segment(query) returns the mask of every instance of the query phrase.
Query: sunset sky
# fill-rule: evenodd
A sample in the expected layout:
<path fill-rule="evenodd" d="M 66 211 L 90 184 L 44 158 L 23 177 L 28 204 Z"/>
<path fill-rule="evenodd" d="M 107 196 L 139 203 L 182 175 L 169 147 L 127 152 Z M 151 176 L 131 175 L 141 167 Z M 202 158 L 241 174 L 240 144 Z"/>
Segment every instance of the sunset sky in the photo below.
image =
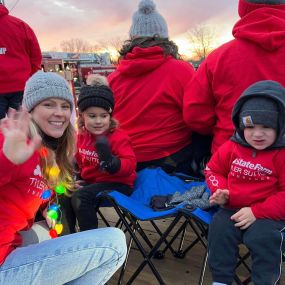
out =
<path fill-rule="evenodd" d="M 22 19 L 30 25 L 34 30 L 38 38 L 42 51 L 59 50 L 61 41 L 73 38 L 79 38 L 83 39 L 91 44 L 99 44 L 115 38 L 127 39 L 133 12 L 137 10 L 139 0 L 28 0 L 5 0 L 5 4 L 10 11 L 12 9 L 11 14 Z M 239 0 L 155 0 L 157 9 L 164 17 L 168 24 L 170 38 L 177 43 L 182 54 L 187 54 L 190 48 L 187 39 L 187 31 L 199 24 L 204 24 L 209 26 L 214 29 L 216 36 L 216 45 L 231 39 L 231 30 L 233 25 L 238 19 L 237 7 Z"/>

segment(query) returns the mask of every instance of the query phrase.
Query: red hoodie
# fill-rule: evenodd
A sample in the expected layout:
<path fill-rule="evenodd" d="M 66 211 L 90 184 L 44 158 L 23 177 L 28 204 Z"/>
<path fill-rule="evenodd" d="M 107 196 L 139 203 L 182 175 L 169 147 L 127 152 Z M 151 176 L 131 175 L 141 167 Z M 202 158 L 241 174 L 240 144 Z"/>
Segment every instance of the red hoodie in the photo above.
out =
<path fill-rule="evenodd" d="M 22 243 L 22 239 L 18 231 L 29 229 L 33 222 L 35 214 L 43 202 L 44 201 L 40 198 L 42 194 L 48 187 L 45 180 L 43 179 L 41 169 L 39 163 L 40 162 L 38 153 L 36 153 L 26 162 L 20 165 L 15 165 L 8 160 L 3 153 L 2 149 L 3 145 L 3 136 L 0 132 L 0 198 L 0 234 L 0 265 L 3 263 L 7 255 Z"/>
<path fill-rule="evenodd" d="M 281 5 L 271 5 L 255 4 L 240 0 L 239 5 L 239 11 L 241 18 L 236 24 L 233 29 L 233 34 L 235 39 L 223 45 L 212 52 L 201 65 L 193 79 L 188 86 L 185 96 L 183 114 L 184 112 L 184 118 L 191 130 L 203 134 L 213 134 L 214 136 L 212 147 L 212 152 L 215 152 L 219 146 L 229 139 L 232 134 L 234 129 L 231 120 L 231 114 L 233 106 L 243 91 L 250 85 L 257 81 L 269 79 L 279 82 L 285 86 L 285 4 Z"/>
<path fill-rule="evenodd" d="M 277 220 L 285 220 L 285 149 L 279 150 L 253 150 L 252 148 L 246 147 L 232 141 L 228 141 L 215 152 L 207 166 L 205 172 L 207 184 L 212 193 L 219 189 L 229 189 L 229 201 L 225 206 L 231 208 L 251 207 L 254 215 L 258 219 L 263 218 Z"/>
<path fill-rule="evenodd" d="M 191 133 L 189 129 L 183 121 L 182 111 L 184 91 L 186 85 L 194 73 L 194 70 L 190 64 L 176 59 L 170 56 L 165 57 L 162 48 L 155 46 L 156 47 L 142 48 L 136 47 L 121 60 L 116 71 L 109 76 L 110 85 L 113 91 L 116 104 L 114 112 L 114 116 L 119 120 L 121 129 L 125 130 L 131 138 L 136 156 L 138 162 L 148 161 L 166 157 L 180 150 L 191 143 Z"/>
<path fill-rule="evenodd" d="M 41 68 L 41 58 L 42 60 L 41 51 L 37 39 L 33 31 L 26 23 L 19 19 L 12 16 L 8 15 L 8 11 L 4 5 L 0 4 L 0 82 L 0 94 L 16 92 L 24 90 L 25 83 L 31 75 Z"/>
<path fill-rule="evenodd" d="M 110 174 L 104 170 L 104 172 L 99 169 L 99 161 L 95 146 L 96 138 L 95 136 L 86 131 L 78 135 L 77 140 L 77 149 L 76 158 L 81 178 L 88 183 L 111 182 L 120 183 L 128 185 L 133 187 L 136 176 L 136 161 L 129 137 L 123 132 L 119 130 L 115 130 L 114 132 L 107 135 L 111 148 L 112 154 L 118 157 L 121 161 L 121 167 L 119 171 L 114 174 Z"/>

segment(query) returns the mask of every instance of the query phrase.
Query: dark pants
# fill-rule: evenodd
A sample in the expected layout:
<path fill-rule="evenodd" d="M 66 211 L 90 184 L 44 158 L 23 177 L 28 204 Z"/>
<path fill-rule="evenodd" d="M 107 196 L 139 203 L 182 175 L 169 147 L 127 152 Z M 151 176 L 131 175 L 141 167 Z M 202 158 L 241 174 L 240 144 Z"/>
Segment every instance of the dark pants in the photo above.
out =
<path fill-rule="evenodd" d="M 85 186 L 74 193 L 71 200 L 73 209 L 77 219 L 80 230 L 81 231 L 89 230 L 98 228 L 98 219 L 96 213 L 103 199 L 98 198 L 98 194 L 103 191 L 110 191 L 115 190 L 124 194 L 128 196 L 132 193 L 133 189 L 127 185 L 118 183 L 98 183 Z"/>
<path fill-rule="evenodd" d="M 167 173 L 173 173 L 173 172 L 186 174 L 199 179 L 204 177 L 203 171 L 206 163 L 210 157 L 211 149 L 212 136 L 202 135 L 194 133 L 192 135 L 192 142 L 187 146 L 183 148 L 177 152 L 166 157 L 150 161 L 140 162 L 137 163 L 137 172 L 145 168 L 154 167 L 160 167 Z"/>
<path fill-rule="evenodd" d="M 146 168 L 159 167 L 161 167 L 166 173 L 181 172 L 190 175 L 192 175 L 191 166 L 192 154 L 191 147 L 190 145 L 171 155 L 155 160 L 142 162 L 138 162 L 136 170 L 139 171 Z"/>
<path fill-rule="evenodd" d="M 63 226 L 63 230 L 62 235 L 64 235 L 74 233 L 76 232 L 75 225 L 76 227 L 76 218 L 75 213 L 72 206 L 71 201 L 71 197 L 69 197 L 65 195 L 60 195 L 59 197 L 58 195 L 59 202 L 61 209 L 61 222 Z"/>
<path fill-rule="evenodd" d="M 0 94 L 0 119 L 4 118 L 9 108 L 17 109 L 22 105 L 23 95 L 23 91 L 19 91 L 17 92 Z"/>
<path fill-rule="evenodd" d="M 261 285 L 270 285 L 276 284 L 281 275 L 282 254 L 284 247 L 282 233 L 285 229 L 285 221 L 277 221 L 266 219 L 257 219 L 250 227 L 245 230 L 241 230 L 234 226 L 234 222 L 229 218 L 236 212 L 221 208 L 214 216 L 209 229 L 209 266 L 213 277 L 213 281 L 228 284 L 232 284 L 239 252 L 239 244 L 243 243 L 248 249 L 251 255 L 252 263 L 252 280 L 254 284 Z"/>

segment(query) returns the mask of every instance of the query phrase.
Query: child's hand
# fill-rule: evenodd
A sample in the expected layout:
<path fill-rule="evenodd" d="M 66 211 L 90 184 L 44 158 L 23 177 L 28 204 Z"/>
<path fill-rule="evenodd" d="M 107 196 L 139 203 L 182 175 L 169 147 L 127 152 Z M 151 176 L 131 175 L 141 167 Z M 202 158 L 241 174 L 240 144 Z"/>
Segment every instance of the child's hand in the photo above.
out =
<path fill-rule="evenodd" d="M 100 168 L 102 171 L 106 171 L 111 174 L 114 174 L 120 170 L 121 166 L 121 160 L 116 156 L 112 155 L 111 146 L 110 148 L 109 142 L 106 136 L 100 135 L 102 136 L 97 136 L 96 141 L 95 147 L 99 158 L 100 164 Z"/>
<path fill-rule="evenodd" d="M 76 180 L 74 186 L 76 190 L 77 190 L 83 187 L 83 184 L 85 184 L 85 181 L 83 180 Z"/>
<path fill-rule="evenodd" d="M 227 189 L 217 189 L 216 192 L 215 192 L 211 195 L 209 201 L 211 206 L 212 205 L 222 205 L 226 204 L 229 198 L 229 190 Z"/>
<path fill-rule="evenodd" d="M 48 210 L 46 207 L 42 213 L 43 217 L 45 218 L 46 222 L 49 227 L 49 228 L 53 228 L 55 226 L 56 222 L 55 220 L 50 219 L 47 215 L 47 210 Z"/>
<path fill-rule="evenodd" d="M 30 120 L 30 115 L 27 111 L 23 110 L 17 111 L 13 109 L 9 109 L 8 113 L 8 117 L 1 120 L 0 128 L 4 136 L 3 152 L 8 159 L 12 162 L 17 165 L 23 163 L 29 159 L 40 145 L 41 141 L 41 136 L 37 135 L 30 139 L 28 143 L 28 136 Z"/>
<path fill-rule="evenodd" d="M 97 135 L 95 145 L 96 149 L 100 162 L 108 162 L 112 160 L 112 153 L 110 145 L 108 140 L 106 136 L 102 135 L 98 136 Z"/>
<path fill-rule="evenodd" d="M 242 208 L 237 212 L 233 215 L 231 216 L 231 220 L 235 221 L 236 222 L 235 226 L 240 228 L 242 230 L 247 229 L 250 225 L 254 223 L 256 219 L 250 207 L 246 207 Z"/>

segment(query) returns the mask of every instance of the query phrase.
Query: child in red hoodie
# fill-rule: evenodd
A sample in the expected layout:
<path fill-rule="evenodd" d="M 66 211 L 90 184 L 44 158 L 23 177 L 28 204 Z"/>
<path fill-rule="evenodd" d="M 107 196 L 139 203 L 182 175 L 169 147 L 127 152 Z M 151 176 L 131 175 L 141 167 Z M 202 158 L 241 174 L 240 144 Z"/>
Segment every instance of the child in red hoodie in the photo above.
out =
<path fill-rule="evenodd" d="M 84 180 L 84 186 L 79 188 L 74 194 L 72 198 L 72 205 L 78 221 L 79 227 L 81 231 L 92 229 L 98 227 L 98 222 L 96 214 L 96 210 L 99 206 L 101 200 L 97 197 L 100 192 L 114 190 L 121 192 L 127 195 L 131 195 L 136 175 L 136 159 L 129 137 L 122 131 L 118 129 L 117 123 L 112 117 L 112 113 L 114 109 L 114 104 L 113 91 L 106 85 L 108 84 L 105 78 L 101 76 L 95 76 L 90 84 L 81 88 L 77 104 L 80 112 L 83 125 L 78 135 L 76 160 L 78 165 L 80 179 Z"/>
<path fill-rule="evenodd" d="M 246 245 L 250 252 L 252 259 L 252 280 L 254 284 L 277 284 L 281 274 L 282 253 L 284 249 L 282 232 L 285 228 L 285 128 L 285 87 L 274 81 L 267 80 L 257 82 L 246 89 L 235 105 L 232 116 L 236 131 L 232 139 L 221 146 L 211 159 L 205 170 L 207 184 L 213 194 L 210 199 L 210 203 L 220 205 L 220 209 L 214 216 L 209 231 L 209 264 L 213 276 L 214 284 L 232 284 L 238 253 L 238 246 L 242 243 Z"/>

